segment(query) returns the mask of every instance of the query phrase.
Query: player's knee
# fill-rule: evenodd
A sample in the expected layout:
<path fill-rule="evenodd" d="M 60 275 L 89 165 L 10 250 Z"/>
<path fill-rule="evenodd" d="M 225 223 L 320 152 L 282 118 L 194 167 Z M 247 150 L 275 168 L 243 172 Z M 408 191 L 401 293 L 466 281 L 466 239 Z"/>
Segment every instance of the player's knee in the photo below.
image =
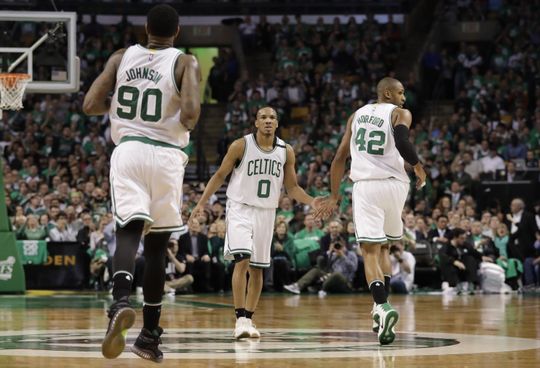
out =
<path fill-rule="evenodd" d="M 251 266 L 250 265 L 249 270 L 250 277 L 258 278 L 262 278 L 263 274 L 263 269 L 259 267 L 255 267 Z"/>
<path fill-rule="evenodd" d="M 237 253 L 239 254 L 234 254 L 234 260 L 235 264 L 238 264 L 242 262 L 247 263 L 249 263 L 249 258 L 250 260 L 251 255 L 246 253 Z"/>

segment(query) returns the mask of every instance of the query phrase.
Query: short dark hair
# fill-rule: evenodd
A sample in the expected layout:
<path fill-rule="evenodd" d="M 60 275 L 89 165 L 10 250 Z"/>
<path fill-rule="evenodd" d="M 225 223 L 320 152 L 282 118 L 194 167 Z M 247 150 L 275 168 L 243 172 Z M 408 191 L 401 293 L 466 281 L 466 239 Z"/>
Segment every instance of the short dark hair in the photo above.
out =
<path fill-rule="evenodd" d="M 179 16 L 176 10 L 172 6 L 165 4 L 161 4 L 155 6 L 151 8 L 147 16 L 147 29 L 149 34 L 154 36 L 163 37 L 171 37 L 175 35 L 179 24 Z"/>
<path fill-rule="evenodd" d="M 466 231 L 464 229 L 458 228 L 454 228 L 452 231 L 452 235 L 455 239 L 456 238 L 464 234 L 466 234 Z"/>

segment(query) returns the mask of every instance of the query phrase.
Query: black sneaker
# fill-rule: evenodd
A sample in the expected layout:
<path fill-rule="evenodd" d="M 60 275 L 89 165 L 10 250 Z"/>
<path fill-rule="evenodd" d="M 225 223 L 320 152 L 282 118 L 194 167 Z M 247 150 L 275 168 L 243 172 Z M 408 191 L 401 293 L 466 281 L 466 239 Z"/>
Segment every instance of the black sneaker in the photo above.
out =
<path fill-rule="evenodd" d="M 131 351 L 140 357 L 144 359 L 150 360 L 159 363 L 163 360 L 163 353 L 158 349 L 158 345 L 162 343 L 160 336 L 162 335 L 163 331 L 162 327 L 158 327 L 152 331 L 151 331 L 143 327 L 137 339 L 134 344 L 131 348 Z"/>
<path fill-rule="evenodd" d="M 112 359 L 117 357 L 124 351 L 125 345 L 125 338 L 127 334 L 127 330 L 134 324 L 136 313 L 132 308 L 127 297 L 123 297 L 113 303 L 108 311 L 108 316 L 110 320 L 106 335 L 102 343 L 102 353 L 105 358 Z"/>

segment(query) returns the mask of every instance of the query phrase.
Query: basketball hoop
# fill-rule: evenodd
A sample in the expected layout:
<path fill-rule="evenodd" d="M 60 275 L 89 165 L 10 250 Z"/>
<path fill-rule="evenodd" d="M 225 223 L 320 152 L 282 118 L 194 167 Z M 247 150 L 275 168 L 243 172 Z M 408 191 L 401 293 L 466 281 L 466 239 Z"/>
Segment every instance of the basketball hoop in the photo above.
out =
<path fill-rule="evenodd" d="M 31 77 L 29 74 L 15 73 L 0 73 L 0 109 L 13 110 L 18 110 L 23 107 L 22 100 L 27 83 L 30 81 Z"/>

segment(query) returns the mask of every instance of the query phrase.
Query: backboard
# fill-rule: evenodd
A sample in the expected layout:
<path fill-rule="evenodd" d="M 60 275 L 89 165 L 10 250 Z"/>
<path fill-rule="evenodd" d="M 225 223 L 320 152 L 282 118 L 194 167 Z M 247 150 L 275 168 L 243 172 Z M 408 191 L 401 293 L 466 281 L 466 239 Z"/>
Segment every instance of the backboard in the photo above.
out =
<path fill-rule="evenodd" d="M 73 12 L 43 12 L 21 11 L 0 11 L 0 72 L 28 73 L 32 78 L 25 90 L 30 93 L 68 93 L 78 91 L 80 83 L 80 66 L 76 48 L 76 27 L 77 15 Z"/>

